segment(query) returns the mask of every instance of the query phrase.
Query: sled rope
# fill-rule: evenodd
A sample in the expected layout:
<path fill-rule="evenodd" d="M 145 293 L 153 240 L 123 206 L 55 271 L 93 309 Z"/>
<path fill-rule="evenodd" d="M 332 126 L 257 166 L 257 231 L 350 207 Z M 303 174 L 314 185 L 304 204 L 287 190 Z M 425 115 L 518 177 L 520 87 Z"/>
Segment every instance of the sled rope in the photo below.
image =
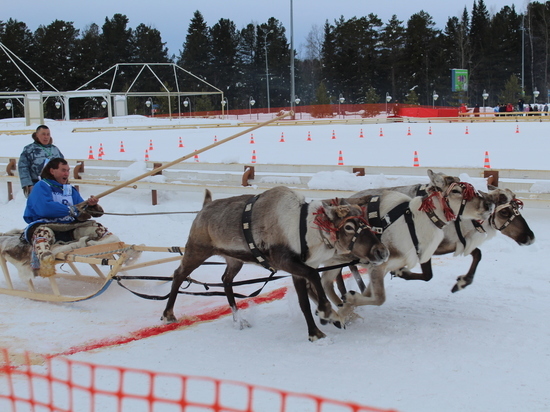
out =
<path fill-rule="evenodd" d="M 159 215 L 180 214 L 196 214 L 200 211 L 180 211 L 178 212 L 158 212 L 136 213 L 122 213 L 106 212 L 102 213 L 105 215 L 124 216 L 140 216 Z"/>

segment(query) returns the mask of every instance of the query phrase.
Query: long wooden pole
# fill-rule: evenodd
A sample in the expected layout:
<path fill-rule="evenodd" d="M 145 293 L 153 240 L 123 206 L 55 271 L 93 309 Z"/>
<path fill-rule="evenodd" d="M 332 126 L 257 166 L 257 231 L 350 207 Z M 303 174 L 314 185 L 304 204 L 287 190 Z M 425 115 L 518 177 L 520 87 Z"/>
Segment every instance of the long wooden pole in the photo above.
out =
<path fill-rule="evenodd" d="M 112 193 L 133 183 L 147 177 L 157 173 L 160 171 L 186 160 L 196 155 L 211 149 L 219 145 L 223 144 L 240 136 L 251 132 L 259 128 L 281 119 L 285 117 L 293 115 L 292 110 L 281 115 L 252 127 L 226 138 L 202 148 L 195 151 L 187 155 L 170 162 L 120 184 L 101 193 L 94 196 L 98 199 Z"/>

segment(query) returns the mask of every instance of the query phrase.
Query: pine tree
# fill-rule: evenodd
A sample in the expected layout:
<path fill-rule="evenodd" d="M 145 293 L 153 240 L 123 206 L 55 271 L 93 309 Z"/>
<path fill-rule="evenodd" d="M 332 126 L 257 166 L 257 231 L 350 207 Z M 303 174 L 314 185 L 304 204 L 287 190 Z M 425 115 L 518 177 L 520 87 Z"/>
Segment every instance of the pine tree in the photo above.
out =
<path fill-rule="evenodd" d="M 380 75 L 384 77 L 383 87 L 397 100 L 404 94 L 404 90 L 398 90 L 398 77 L 405 65 L 403 60 L 405 40 L 405 28 L 402 21 L 398 20 L 394 14 L 381 31 L 380 39 L 381 41 L 381 52 Z"/>
<path fill-rule="evenodd" d="M 33 35 L 25 23 L 10 18 L 6 23 L 0 22 L 0 42 L 13 53 L 39 72 L 40 65 L 38 61 L 34 59 Z M 0 51 L 0 91 L 32 90 L 31 84 L 20 72 L 4 52 Z M 37 81 L 36 76 L 32 76 L 30 80 Z"/>
<path fill-rule="evenodd" d="M 212 73 L 213 69 L 212 64 L 211 43 L 209 29 L 201 13 L 197 10 L 194 14 L 189 26 L 185 42 L 177 64 L 194 75 L 204 80 L 209 81 L 212 77 Z M 203 91 L 204 84 L 189 76 L 183 84 L 192 91 Z"/>
<path fill-rule="evenodd" d="M 438 77 L 438 73 L 442 68 L 439 64 L 439 54 L 441 41 L 440 32 L 435 29 L 435 24 L 432 18 L 428 13 L 422 11 L 411 16 L 407 23 L 404 59 L 407 62 L 405 74 L 409 83 L 419 87 L 419 94 L 422 98 L 421 103 L 430 105 L 431 101 L 432 92 L 435 86 L 435 82 Z M 448 74 L 448 68 L 445 69 Z"/>
<path fill-rule="evenodd" d="M 49 62 L 40 66 L 39 73 L 51 84 L 59 90 L 72 90 L 78 86 L 74 83 L 75 59 L 75 53 L 79 31 L 75 29 L 72 22 L 67 22 L 60 20 L 56 20 L 47 26 L 39 26 L 34 35 L 34 40 L 36 48 L 35 53 L 35 57 L 36 61 L 45 62 Z M 50 87 L 40 81 L 42 90 L 50 90 Z"/>

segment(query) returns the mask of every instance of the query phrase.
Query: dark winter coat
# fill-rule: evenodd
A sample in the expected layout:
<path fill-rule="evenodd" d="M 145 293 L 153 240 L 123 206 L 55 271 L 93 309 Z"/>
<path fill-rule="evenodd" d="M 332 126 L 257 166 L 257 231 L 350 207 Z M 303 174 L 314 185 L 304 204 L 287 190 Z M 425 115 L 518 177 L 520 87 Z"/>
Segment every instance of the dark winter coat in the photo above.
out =
<path fill-rule="evenodd" d="M 50 139 L 50 143 L 46 145 L 42 145 L 37 139 L 33 133 L 34 142 L 24 147 L 24 148 L 19 158 L 18 169 L 21 185 L 20 187 L 31 186 L 38 182 L 40 174 L 46 162 L 54 158 L 65 158 L 61 152 L 53 143 L 53 139 Z"/>

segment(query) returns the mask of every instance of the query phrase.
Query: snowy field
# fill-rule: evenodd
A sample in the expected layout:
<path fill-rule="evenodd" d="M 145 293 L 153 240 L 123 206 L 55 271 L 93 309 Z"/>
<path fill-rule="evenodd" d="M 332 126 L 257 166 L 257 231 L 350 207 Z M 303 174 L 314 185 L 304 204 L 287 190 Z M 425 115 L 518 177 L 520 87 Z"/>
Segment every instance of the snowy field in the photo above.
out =
<path fill-rule="evenodd" d="M 550 281 L 541 253 L 550 248 L 550 210 L 525 208 L 522 212 L 536 235 L 536 243 L 524 248 L 500 234 L 482 246 L 483 257 L 473 284 L 461 292 L 451 293 L 456 277 L 466 272 L 472 260 L 468 257 L 439 256 L 433 260 L 435 277 L 429 283 L 386 278 L 387 302 L 380 307 L 358 307 L 359 318 L 342 331 L 330 325 L 320 327 L 328 337 L 314 343 L 308 342 L 306 326 L 289 278 L 271 283 L 263 292 L 288 287 L 285 298 L 253 306 L 242 312 L 253 328 L 238 331 L 229 317 L 115 345 L 107 344 L 133 337 L 135 332 L 159 325 L 164 302 L 142 300 L 114 284 L 103 294 L 86 302 L 55 304 L 31 301 L 17 297 L 0 296 L 0 345 L 15 353 L 60 354 L 88 362 L 234 380 L 406 412 L 447 411 L 550 411 L 550 324 L 548 320 Z M 254 146 L 248 134 L 200 155 L 201 163 L 249 163 L 252 150 L 257 151 L 258 163 L 336 165 L 340 150 L 346 165 L 412 166 L 414 151 L 418 151 L 421 167 L 483 167 L 485 150 L 490 153 L 492 168 L 548 169 L 550 123 L 514 123 L 333 125 L 265 127 L 254 131 Z M 71 133 L 75 127 L 109 126 L 106 120 L 91 122 L 48 122 L 54 141 L 68 159 L 86 159 L 91 145 L 96 155 L 100 142 L 105 149 L 105 159 L 142 160 L 151 139 L 155 148 L 149 155 L 152 161 L 171 161 L 242 130 L 234 128 Z M 141 217 L 103 216 L 100 221 L 127 243 L 157 246 L 184 246 L 194 214 L 176 214 Z M 124 189 L 100 199 L 105 211 L 123 213 L 199 210 L 202 203 L 202 193 L 159 192 L 159 206 L 150 206 L 150 192 Z M 25 200 L 18 187 L 13 201 L 8 202 L 4 185 L 0 188 L 1 232 L 24 227 L 22 216 Z M 226 304 L 224 298 L 179 296 L 175 309 L 176 316 L 190 316 Z M 3 130 L 24 128 L 22 121 L 0 121 L 0 141 L 3 157 L 18 156 L 31 137 L 2 135 Z M 144 125 L 187 122 L 198 123 L 198 119 L 172 121 L 131 116 L 115 120 L 115 125 Z M 222 268 L 202 267 L 193 276 L 202 280 L 219 281 Z M 169 276 L 178 264 L 172 263 L 140 270 L 140 274 Z M 130 285 L 152 294 L 166 294 L 169 286 L 154 282 L 145 286 L 135 281 Z M 266 276 L 264 268 L 248 265 L 240 278 Z M 82 187 L 83 198 L 106 189 L 99 187 Z M 326 175 L 327 180 L 341 179 L 342 188 L 355 177 Z M 178 148 L 178 137 L 182 138 L 185 148 Z M 214 199 L 228 195 L 214 192 Z M 126 152 L 118 152 L 123 140 Z M 426 176 L 418 176 L 419 183 L 427 180 Z M 348 280 L 348 288 L 357 288 Z"/>

